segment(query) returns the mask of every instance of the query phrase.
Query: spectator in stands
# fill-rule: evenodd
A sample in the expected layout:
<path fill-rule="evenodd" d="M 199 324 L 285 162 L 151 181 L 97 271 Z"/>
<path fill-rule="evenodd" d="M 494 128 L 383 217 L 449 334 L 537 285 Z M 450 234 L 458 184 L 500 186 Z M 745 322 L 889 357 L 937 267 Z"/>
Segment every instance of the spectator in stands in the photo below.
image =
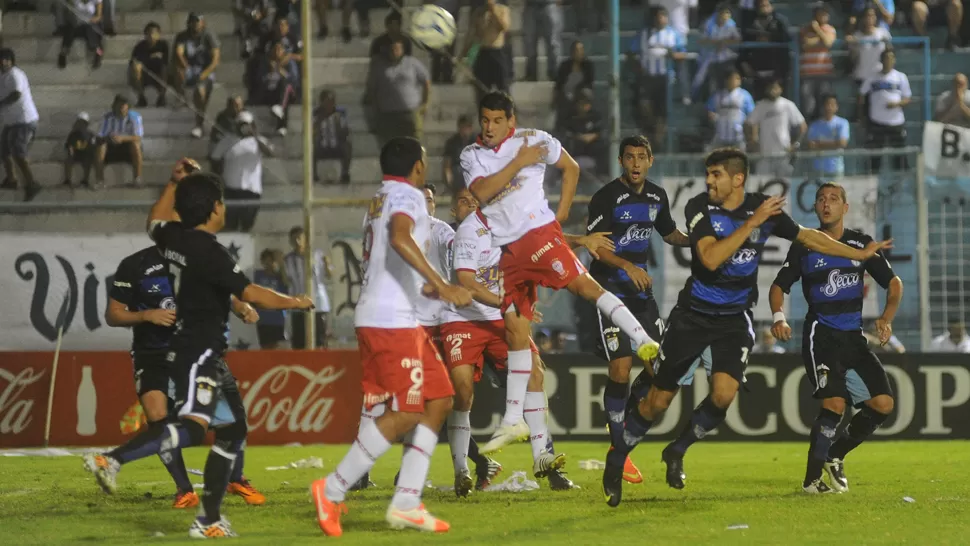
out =
<path fill-rule="evenodd" d="M 315 249 L 311 251 L 313 286 L 315 342 L 316 348 L 327 348 L 327 320 L 331 307 L 325 281 L 333 276 L 333 271 L 329 260 L 321 250 Z M 303 227 L 295 226 L 290 230 L 289 237 L 292 251 L 284 257 L 284 271 L 288 282 L 289 294 L 297 295 L 306 293 L 305 257 L 308 253 L 306 236 Z M 305 311 L 295 311 L 290 314 L 292 318 L 292 332 L 291 345 L 293 349 L 306 349 Z"/>
<path fill-rule="evenodd" d="M 142 147 L 142 140 L 144 136 L 144 128 L 141 114 L 131 110 L 127 97 L 120 94 L 115 96 L 111 110 L 104 114 L 98 134 L 99 140 L 96 163 L 96 173 L 99 186 L 104 184 L 105 176 L 104 169 L 106 164 L 126 163 L 132 166 L 134 178 L 129 186 L 141 185 L 143 160 Z"/>
<path fill-rule="evenodd" d="M 314 182 L 320 181 L 316 165 L 321 161 L 336 160 L 340 161 L 340 182 L 345 185 L 350 183 L 350 167 L 353 153 L 346 107 L 338 107 L 334 92 L 329 90 L 322 90 L 319 99 L 319 105 L 313 113 L 314 146 Z"/>
<path fill-rule="evenodd" d="M 235 133 L 227 136 L 218 143 L 211 155 L 215 170 L 221 174 L 225 182 L 224 196 L 226 200 L 260 200 L 262 191 L 262 156 L 273 156 L 273 148 L 266 139 L 258 134 L 254 117 L 251 112 L 243 111 L 237 116 Z M 234 206 L 230 204 L 225 213 L 225 230 L 248 232 L 252 229 L 259 210 L 259 205 Z"/>
<path fill-rule="evenodd" d="M 724 88 L 709 99 L 707 106 L 709 120 L 714 126 L 715 132 L 711 144 L 712 148 L 731 146 L 745 149 L 744 122 L 754 109 L 755 105 L 751 94 L 741 87 L 741 77 L 739 72 L 735 70 L 727 74 L 724 83 Z"/>
<path fill-rule="evenodd" d="M 240 56 L 244 59 L 249 59 L 263 35 L 269 33 L 272 10 L 271 0 L 235 0 L 232 9 L 235 21 L 235 32 L 239 37 L 242 48 Z"/>
<path fill-rule="evenodd" d="M 778 47 L 742 48 L 740 55 L 740 66 L 744 77 L 750 80 L 750 86 L 754 91 L 755 98 L 759 100 L 770 82 L 776 80 L 787 81 L 790 71 L 790 53 L 787 45 Z M 788 20 L 781 14 L 775 12 L 770 0 L 757 0 L 758 14 L 750 26 L 744 30 L 742 37 L 745 42 L 780 43 L 788 44 L 791 40 Z"/>
<path fill-rule="evenodd" d="M 287 131 L 289 107 L 295 100 L 297 96 L 294 85 L 295 79 L 290 67 L 282 42 L 277 41 L 273 44 L 270 52 L 262 61 L 256 86 L 252 91 L 249 102 L 254 105 L 270 106 L 272 113 L 277 121 L 276 131 L 278 135 L 285 136 Z"/>
<path fill-rule="evenodd" d="M 937 99 L 934 111 L 934 121 L 970 128 L 970 92 L 966 75 L 959 73 L 953 77 L 953 88 L 942 93 Z"/>
<path fill-rule="evenodd" d="M 868 9 L 872 9 L 876 17 L 873 25 L 888 31 L 894 22 L 895 16 L 895 0 L 851 0 L 850 16 L 847 21 L 848 24 L 847 35 L 854 33 L 858 28 Z"/>
<path fill-rule="evenodd" d="M 98 141 L 97 137 L 90 129 L 90 118 L 88 112 L 79 112 L 65 143 L 66 157 L 64 164 L 64 186 L 72 187 L 72 172 L 75 164 L 80 164 L 82 169 L 82 178 L 80 182 L 81 187 L 91 189 L 89 174 L 94 163 Z"/>
<path fill-rule="evenodd" d="M 471 118 L 467 115 L 462 115 L 458 117 L 457 132 L 450 137 L 445 144 L 443 163 L 443 177 L 449 189 L 455 191 L 465 187 L 460 165 L 460 155 L 464 148 L 476 141 L 476 136 Z"/>
<path fill-rule="evenodd" d="M 947 25 L 948 29 L 948 35 L 945 47 L 952 50 L 962 45 L 960 34 L 961 27 L 963 23 L 963 9 L 962 0 L 914 0 L 912 4 L 911 13 L 913 28 L 918 35 L 926 36 L 927 26 L 932 27 Z"/>
<path fill-rule="evenodd" d="M 461 57 L 467 56 L 474 45 L 478 45 L 472 69 L 473 74 L 480 85 L 475 85 L 476 103 L 489 91 L 497 90 L 508 92 L 512 82 L 505 52 L 506 37 L 511 25 L 511 15 L 509 7 L 494 0 L 486 0 L 484 5 L 476 8 L 471 14 L 470 31 L 466 35 L 466 39 Z"/>
<path fill-rule="evenodd" d="M 606 0 L 577 0 L 576 5 L 577 30 L 581 36 L 587 32 L 597 33 L 608 29 L 609 6 Z"/>
<path fill-rule="evenodd" d="M 862 12 L 858 30 L 847 38 L 853 67 L 853 76 L 859 86 L 866 80 L 878 74 L 881 69 L 881 55 L 892 38 L 888 30 L 877 25 L 877 17 L 875 8 L 869 7 Z"/>
<path fill-rule="evenodd" d="M 877 149 L 886 147 L 901 148 L 905 146 L 906 136 L 904 107 L 911 102 L 912 94 L 908 77 L 894 68 L 895 64 L 895 54 L 892 49 L 884 50 L 881 57 L 882 69 L 879 74 L 865 81 L 860 88 L 859 97 L 860 109 L 868 102 L 868 114 L 864 120 L 867 127 L 867 147 Z M 900 154 L 893 154 L 893 169 L 904 170 L 908 168 L 907 156 Z M 873 173 L 880 172 L 881 158 L 874 154 L 870 159 L 870 168 Z"/>
<path fill-rule="evenodd" d="M 687 35 L 690 30 L 690 13 L 692 9 L 696 11 L 698 0 L 648 0 L 652 13 L 649 20 L 652 24 L 656 19 L 656 12 L 661 9 L 666 9 L 669 25 L 684 38 L 685 45 Z M 677 80 L 680 88 L 680 93 L 683 104 L 687 105 L 691 104 L 690 95 L 690 87 L 691 81 L 686 56 L 675 61 Z"/>
<path fill-rule="evenodd" d="M 4 48 L 0 50 L 0 107 L 0 119 L 2 119 L 2 131 L 0 131 L 0 154 L 2 158 L 6 176 L 0 185 L 0 189 L 16 189 L 18 185 L 14 165 L 20 170 L 25 180 L 25 201 L 30 201 L 40 192 L 41 186 L 35 180 L 27 157 L 30 145 L 36 133 L 39 116 L 32 95 L 28 79 L 23 70 L 16 66 L 15 54 L 12 49 Z"/>
<path fill-rule="evenodd" d="M 666 122 L 669 99 L 668 92 L 673 74 L 669 60 L 680 61 L 686 59 L 686 37 L 669 24 L 667 8 L 659 7 L 653 10 L 653 20 L 650 26 L 640 31 L 631 44 L 631 50 L 639 57 L 638 72 L 638 84 L 635 94 L 636 106 L 641 126 L 651 137 L 654 147 L 659 150 L 663 149 L 666 133 Z"/>
<path fill-rule="evenodd" d="M 257 339 L 262 350 L 273 350 L 281 348 L 280 344 L 285 342 L 285 331 L 286 311 L 278 311 L 259 309 L 259 320 L 257 324 Z M 281 293 L 286 293 L 286 289 L 283 274 L 283 257 L 282 252 L 276 249 L 267 248 L 260 253 L 260 263 L 263 269 L 258 269 L 253 272 L 253 282 Z"/>
<path fill-rule="evenodd" d="M 756 174 L 789 177 L 793 172 L 790 155 L 800 146 L 800 140 L 807 130 L 806 121 L 795 103 L 782 96 L 782 82 L 776 81 L 769 84 L 765 92 L 766 97 L 757 103 L 754 109 L 744 122 L 751 133 L 747 141 L 749 146 L 755 146 L 758 153 L 764 157 L 756 162 Z M 792 139 L 793 131 L 797 134 L 793 144 Z"/>
<path fill-rule="evenodd" d="M 768 328 L 763 328 L 760 333 L 761 334 L 759 343 L 755 344 L 751 352 L 761 354 L 782 354 L 786 353 L 786 349 L 776 343 L 776 338 L 772 335 L 770 327 Z"/>
<path fill-rule="evenodd" d="M 540 39 L 543 41 L 547 64 L 546 79 L 551 80 L 555 79 L 561 53 L 561 36 L 564 24 L 563 20 L 564 16 L 561 3 L 557 0 L 525 0 L 522 26 L 524 51 L 527 58 L 526 71 L 526 80 L 533 81 L 538 81 L 538 46 Z"/>
<path fill-rule="evenodd" d="M 403 16 L 398 10 L 391 10 L 385 18 L 384 22 L 385 28 L 385 32 L 373 39 L 370 46 L 369 53 L 369 57 L 381 56 L 385 56 L 390 45 L 395 41 L 401 41 L 404 46 L 404 55 L 412 56 L 412 43 L 410 37 L 403 32 Z"/>
<path fill-rule="evenodd" d="M 370 35 L 370 26 L 369 11 L 374 0 L 342 0 L 342 21 L 341 38 L 344 43 L 350 43 L 352 40 L 352 35 L 350 27 L 350 21 L 352 13 L 356 12 L 359 32 L 359 37 L 366 40 Z"/>
<path fill-rule="evenodd" d="M 423 125 L 430 97 L 431 83 L 427 69 L 416 57 L 404 55 L 404 43 L 400 39 L 392 41 L 385 55 L 371 58 L 364 99 L 365 106 L 372 109 L 375 118 L 373 126 L 380 146 L 395 137 L 403 136 L 421 139 L 423 134 Z"/>
<path fill-rule="evenodd" d="M 847 119 L 837 116 L 838 108 L 838 98 L 834 95 L 827 95 L 821 99 L 821 116 L 810 124 L 807 135 L 807 149 L 814 151 L 824 151 L 843 150 L 847 147 L 850 136 L 850 125 Z M 844 173 L 844 159 L 842 155 L 833 155 L 816 158 L 813 162 L 813 171 L 821 177 L 828 179 L 841 178 Z"/>
<path fill-rule="evenodd" d="M 970 353 L 970 337 L 967 333 L 963 322 L 959 320 L 954 320 L 949 323 L 948 332 L 940 335 L 933 339 L 927 352 L 954 353 Z"/>
<path fill-rule="evenodd" d="M 220 62 L 221 46 L 217 37 L 205 29 L 203 17 L 196 13 L 190 13 L 186 22 L 187 29 L 179 33 L 175 39 L 175 86 L 182 96 L 188 88 L 192 90 L 192 102 L 196 112 L 195 126 L 190 134 L 196 138 L 202 138 L 204 117 L 215 79 L 215 71 Z"/>
<path fill-rule="evenodd" d="M 433 83 L 444 83 L 449 84 L 453 83 L 454 77 L 454 68 L 451 58 L 456 52 L 457 40 L 455 40 L 445 48 L 431 51 L 432 58 L 431 65 L 431 77 Z M 461 28 L 459 18 L 463 0 L 423 0 L 424 5 L 436 5 L 447 10 L 454 18 L 457 28 Z"/>
<path fill-rule="evenodd" d="M 582 89 L 577 92 L 573 113 L 564 125 L 565 145 L 581 167 L 581 173 L 594 173 L 605 165 L 608 142 L 602 139 L 606 128 L 604 120 L 600 113 L 593 107 L 593 92 L 589 89 Z"/>
<path fill-rule="evenodd" d="M 584 43 L 578 40 L 572 43 L 570 58 L 561 63 L 555 82 L 554 93 L 554 101 L 557 113 L 557 125 L 561 125 L 569 114 L 571 105 L 575 102 L 577 91 L 585 88 L 592 89 L 595 79 L 594 64 L 586 57 Z"/>
<path fill-rule="evenodd" d="M 232 94 L 227 99 L 225 108 L 217 114 L 216 118 L 210 133 L 210 139 L 209 156 L 211 160 L 212 153 L 219 142 L 225 137 L 236 133 L 236 121 L 239 115 L 244 110 L 244 105 L 242 97 L 236 94 Z"/>
<path fill-rule="evenodd" d="M 704 24 L 701 43 L 708 46 L 702 53 L 697 72 L 694 77 L 691 94 L 692 98 L 698 98 L 705 81 L 709 82 L 709 90 L 706 98 L 715 93 L 727 74 L 735 69 L 736 60 L 738 56 L 734 48 L 741 40 L 741 35 L 733 18 L 730 6 L 722 5 Z"/>
<path fill-rule="evenodd" d="M 811 120 L 818 116 L 817 108 L 818 98 L 832 93 L 832 82 L 834 75 L 834 67 L 830 51 L 837 36 L 835 28 L 829 24 L 830 15 L 827 7 L 823 4 L 819 4 L 814 8 L 814 19 L 800 30 L 801 54 L 801 94 L 802 110 Z"/>
<path fill-rule="evenodd" d="M 148 105 L 144 92 L 146 87 L 151 86 L 157 90 L 156 107 L 164 107 L 166 103 L 166 94 L 168 78 L 169 58 L 169 45 L 167 41 L 161 39 L 161 30 L 159 25 L 153 21 L 145 25 L 144 34 L 145 38 L 134 47 L 131 54 L 129 66 L 129 82 L 137 95 L 136 107 L 144 107 Z"/>
<path fill-rule="evenodd" d="M 271 30 L 265 37 L 262 49 L 265 54 L 271 53 L 271 46 L 276 42 L 280 42 L 284 46 L 285 56 L 285 62 L 290 65 L 291 76 L 299 80 L 300 76 L 300 65 L 303 61 L 303 42 L 297 30 L 291 26 L 287 18 L 277 15 Z"/>
<path fill-rule="evenodd" d="M 93 55 L 92 68 L 96 69 L 101 66 L 103 56 L 102 43 L 102 0 L 71 0 L 69 5 L 71 13 L 66 14 L 64 18 L 63 37 L 57 63 L 59 68 L 64 69 L 67 64 L 67 57 L 75 40 L 79 38 L 84 38 L 88 51 Z"/>

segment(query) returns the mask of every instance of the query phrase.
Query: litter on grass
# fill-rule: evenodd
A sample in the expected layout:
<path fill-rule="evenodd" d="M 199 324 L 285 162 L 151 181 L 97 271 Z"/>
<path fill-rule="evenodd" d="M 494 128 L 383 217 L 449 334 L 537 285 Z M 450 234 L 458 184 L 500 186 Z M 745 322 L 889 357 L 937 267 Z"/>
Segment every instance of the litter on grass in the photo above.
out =
<path fill-rule="evenodd" d="M 906 496 L 901 499 L 905 502 L 910 503 L 915 503 L 915 499 L 911 497 L 907 496 Z"/>
<path fill-rule="evenodd" d="M 749 529 L 749 526 L 746 524 L 735 524 L 727 527 L 727 530 L 740 530 Z"/>
<path fill-rule="evenodd" d="M 591 460 L 582 460 L 578 462 L 579 468 L 583 470 L 602 470 L 606 468 L 606 463 L 602 461 L 590 459 Z"/>
<path fill-rule="evenodd" d="M 201 476 L 204 475 L 203 471 L 199 469 L 187 469 L 187 473 L 190 474 L 197 475 Z"/>
<path fill-rule="evenodd" d="M 305 468 L 323 468 L 323 462 L 321 458 L 317 457 L 311 457 L 292 462 L 285 466 L 272 466 L 264 468 L 268 471 L 286 470 L 290 469 Z"/>
<path fill-rule="evenodd" d="M 485 491 L 492 492 L 496 491 L 519 492 L 538 490 L 539 486 L 537 482 L 528 479 L 525 471 L 515 471 L 510 477 L 503 481 L 498 483 L 493 483 L 483 490 Z"/>

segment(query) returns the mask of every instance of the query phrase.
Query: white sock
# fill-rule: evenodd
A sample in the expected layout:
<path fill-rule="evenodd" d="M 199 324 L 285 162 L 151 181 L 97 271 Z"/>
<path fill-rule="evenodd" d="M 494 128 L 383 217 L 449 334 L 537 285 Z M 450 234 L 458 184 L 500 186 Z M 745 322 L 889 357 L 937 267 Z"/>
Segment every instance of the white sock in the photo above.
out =
<path fill-rule="evenodd" d="M 452 411 L 447 420 L 448 434 L 449 442 L 453 461 L 453 465 L 456 475 L 464 470 L 468 470 L 467 457 L 471 435 L 470 426 L 470 411 Z"/>
<path fill-rule="evenodd" d="M 365 404 L 362 408 L 358 433 L 358 436 L 363 429 L 365 424 L 373 421 L 384 414 L 387 405 L 383 403 L 374 406 L 368 410 Z"/>
<path fill-rule="evenodd" d="M 532 354 L 530 349 L 508 351 L 508 367 L 507 394 L 505 415 L 502 420 L 502 425 L 512 425 L 518 423 L 523 417 L 523 405 L 532 368 Z"/>
<path fill-rule="evenodd" d="M 361 425 L 360 432 L 346 455 L 333 472 L 328 476 L 326 484 L 326 497 L 333 502 L 342 502 L 349 487 L 370 471 L 377 459 L 390 449 L 391 444 L 380 432 L 374 420 L 369 420 Z"/>
<path fill-rule="evenodd" d="M 415 428 L 411 443 L 405 445 L 400 476 L 391 504 L 399 510 L 411 510 L 417 508 L 420 504 L 422 491 L 425 485 L 429 469 L 431 457 L 438 440 L 438 435 L 428 427 L 420 424 Z"/>
<path fill-rule="evenodd" d="M 524 418 L 530 429 L 530 440 L 532 449 L 533 459 L 537 459 L 540 453 L 544 450 L 551 441 L 546 420 L 548 410 L 546 397 L 544 392 L 527 392 L 525 397 L 524 412 Z"/>
<path fill-rule="evenodd" d="M 633 341 L 636 347 L 653 341 L 642 326 L 634 316 L 618 297 L 609 292 L 604 292 L 596 301 L 596 307 Z"/>

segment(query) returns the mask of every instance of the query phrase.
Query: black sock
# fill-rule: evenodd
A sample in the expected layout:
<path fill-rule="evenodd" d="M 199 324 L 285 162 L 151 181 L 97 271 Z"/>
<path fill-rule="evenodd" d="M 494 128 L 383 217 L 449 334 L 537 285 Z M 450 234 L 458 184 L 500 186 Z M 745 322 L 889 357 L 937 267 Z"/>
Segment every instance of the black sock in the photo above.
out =
<path fill-rule="evenodd" d="M 625 418 L 625 400 L 627 396 L 627 385 L 623 383 L 617 382 L 609 378 L 604 391 L 604 407 L 607 413 L 609 434 L 611 439 L 611 443 L 614 447 L 623 442 L 623 422 Z"/>
<path fill-rule="evenodd" d="M 628 455 L 645 436 L 651 427 L 653 422 L 647 419 L 640 414 L 639 410 L 629 413 L 624 423 L 624 428 L 621 441 L 607 454 L 607 463 L 613 466 L 623 466 Z"/>
<path fill-rule="evenodd" d="M 669 449 L 682 456 L 692 444 L 705 436 L 722 423 L 726 415 L 726 409 L 716 407 L 708 395 L 697 407 L 693 413 L 690 420 L 675 441 L 668 445 Z"/>
<path fill-rule="evenodd" d="M 244 463 L 244 449 L 240 449 L 236 455 L 236 459 L 233 465 L 230 477 L 230 482 L 235 483 L 241 483 L 244 479 L 243 475 Z"/>
<path fill-rule="evenodd" d="M 204 478 L 205 488 L 202 503 L 205 515 L 206 523 L 211 524 L 220 520 L 220 507 L 226 491 L 235 460 L 217 452 L 213 449 L 209 453 L 204 470 Z"/>
<path fill-rule="evenodd" d="M 126 443 L 105 454 L 123 464 L 153 455 L 160 452 L 161 446 L 165 439 L 169 437 L 168 429 L 164 426 L 158 427 L 149 426 L 145 431 L 139 434 Z"/>
<path fill-rule="evenodd" d="M 650 372 L 645 368 L 640 373 L 633 382 L 630 388 L 630 392 L 626 407 L 626 413 L 628 414 L 638 407 L 640 400 L 646 396 L 649 390 L 652 385 L 653 377 Z"/>
<path fill-rule="evenodd" d="M 159 458 L 173 479 L 177 488 L 178 492 L 189 492 L 193 491 L 193 487 L 186 470 L 181 448 L 177 447 L 173 449 L 157 451 Z M 149 427 L 155 427 L 164 429 L 163 434 L 167 433 L 167 426 L 171 421 L 167 420 L 149 423 Z"/>
<path fill-rule="evenodd" d="M 478 444 L 474 438 L 470 436 L 468 451 L 468 457 L 474 464 L 479 465 L 487 465 L 487 458 L 480 453 Z"/>
<path fill-rule="evenodd" d="M 829 459 L 844 459 L 847 454 L 857 447 L 871 435 L 888 417 L 888 415 L 880 413 L 866 406 L 852 418 L 845 432 L 831 447 L 828 454 Z"/>
<path fill-rule="evenodd" d="M 824 464 L 828 457 L 829 452 L 836 434 L 836 430 L 843 416 L 823 407 L 818 415 L 811 430 L 807 464 L 804 485 L 807 486 L 821 478 Z"/>

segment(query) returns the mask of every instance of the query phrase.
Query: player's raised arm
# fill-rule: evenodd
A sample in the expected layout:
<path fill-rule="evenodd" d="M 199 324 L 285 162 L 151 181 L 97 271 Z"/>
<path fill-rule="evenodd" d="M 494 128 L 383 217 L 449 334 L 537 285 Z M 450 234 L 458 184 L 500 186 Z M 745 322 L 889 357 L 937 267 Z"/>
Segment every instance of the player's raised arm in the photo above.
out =
<path fill-rule="evenodd" d="M 707 200 L 695 198 L 690 200 L 685 208 L 689 238 L 701 263 L 710 271 L 714 271 L 733 256 L 749 237 L 754 229 L 759 227 L 770 218 L 781 213 L 785 200 L 779 197 L 768 197 L 754 212 L 752 216 L 730 235 L 720 240 L 716 238 L 714 228 L 707 211 Z"/>
<path fill-rule="evenodd" d="M 190 158 L 182 158 L 176 164 L 173 169 L 170 179 L 156 203 L 151 208 L 146 224 L 146 228 L 151 235 L 153 225 L 157 222 L 167 222 L 176 220 L 178 217 L 175 211 L 175 192 L 178 182 L 188 175 L 201 170 L 199 163 Z"/>
<path fill-rule="evenodd" d="M 465 306 L 471 303 L 472 297 L 468 290 L 462 287 L 449 284 L 438 274 L 427 260 L 413 236 L 414 220 L 406 213 L 394 213 L 391 219 L 390 226 L 390 246 L 412 267 L 424 278 L 439 297 L 458 306 Z"/>
<path fill-rule="evenodd" d="M 871 241 L 862 250 L 844 244 L 836 240 L 819 230 L 801 227 L 795 240 L 809 249 L 828 255 L 840 257 L 858 261 L 866 261 L 878 252 L 883 249 L 892 247 L 892 240 L 878 241 Z"/>

